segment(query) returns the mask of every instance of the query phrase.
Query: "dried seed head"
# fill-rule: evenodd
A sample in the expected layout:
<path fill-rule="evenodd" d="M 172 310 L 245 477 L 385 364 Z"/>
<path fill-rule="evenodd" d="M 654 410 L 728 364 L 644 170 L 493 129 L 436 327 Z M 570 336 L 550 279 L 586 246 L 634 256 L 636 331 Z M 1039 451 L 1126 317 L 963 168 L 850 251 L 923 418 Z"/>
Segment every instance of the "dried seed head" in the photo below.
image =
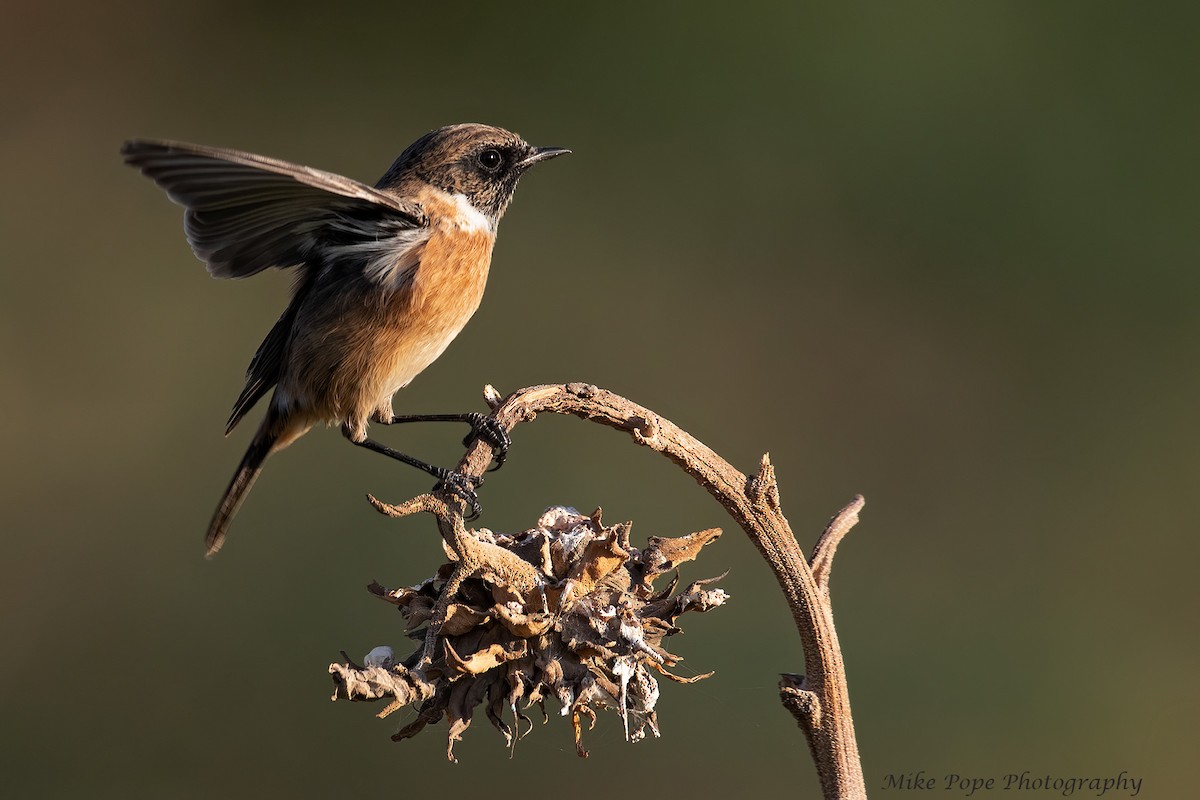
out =
<path fill-rule="evenodd" d="M 408 635 L 426 643 L 401 664 L 384 664 L 380 647 L 372 651 L 363 670 L 352 664 L 331 664 L 337 697 L 359 700 L 393 699 L 384 714 L 404 704 L 418 704 L 418 718 L 392 738 L 405 739 L 445 716 L 449 723 L 448 759 L 479 706 L 512 747 L 533 725 L 524 712 L 537 703 L 547 719 L 545 700 L 552 696 L 572 722 L 579 756 L 587 757 L 582 744 L 582 718 L 594 725 L 596 708 L 612 708 L 619 714 L 628 741 L 660 735 L 655 706 L 660 692 L 653 671 L 680 683 L 692 683 L 713 673 L 683 679 L 666 670 L 683 659 L 663 649 L 663 639 L 680 631 L 675 622 L 684 611 L 708 611 L 729 599 L 724 590 L 705 588 L 719 578 L 694 582 L 677 593 L 678 575 L 661 592 L 653 588 L 654 579 L 697 556 L 701 548 L 721 535 L 716 528 L 677 538 L 651 537 L 644 550 L 630 545 L 630 523 L 604 527 L 599 509 L 589 517 L 559 505 L 545 510 L 534 528 L 512 536 L 481 530 L 475 536 L 534 567 L 538 580 L 534 589 L 504 583 L 505 569 L 484 565 L 465 576 L 462 557 L 442 567 L 437 576 L 412 587 L 389 590 L 373 583 L 371 593 L 397 606 L 406 619 Z"/>

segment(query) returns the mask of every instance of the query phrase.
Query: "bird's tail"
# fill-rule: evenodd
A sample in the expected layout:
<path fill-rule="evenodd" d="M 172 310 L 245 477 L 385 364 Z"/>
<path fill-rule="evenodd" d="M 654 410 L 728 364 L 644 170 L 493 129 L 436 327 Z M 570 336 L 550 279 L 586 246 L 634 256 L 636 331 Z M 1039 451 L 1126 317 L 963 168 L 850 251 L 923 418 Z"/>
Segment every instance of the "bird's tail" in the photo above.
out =
<path fill-rule="evenodd" d="M 279 436 L 279 418 L 270 408 L 258 431 L 250 444 L 225 492 L 223 497 L 212 518 L 205 539 L 207 557 L 211 558 L 220 550 L 231 522 L 262 470 L 264 462 L 274 449 Z"/>

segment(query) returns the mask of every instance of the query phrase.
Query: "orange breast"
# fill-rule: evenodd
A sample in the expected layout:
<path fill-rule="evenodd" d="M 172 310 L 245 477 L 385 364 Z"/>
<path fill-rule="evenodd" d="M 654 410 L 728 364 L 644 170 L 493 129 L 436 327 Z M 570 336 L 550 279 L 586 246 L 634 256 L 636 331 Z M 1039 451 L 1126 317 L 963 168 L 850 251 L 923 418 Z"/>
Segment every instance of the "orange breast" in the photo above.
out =
<path fill-rule="evenodd" d="M 440 229 L 433 233 L 427 243 L 410 290 L 396 293 L 388 308 L 386 324 L 379 332 L 378 354 L 381 373 L 373 383 L 374 408 L 383 408 L 389 404 L 392 395 L 433 362 L 459 333 L 477 309 L 483 297 L 495 237 L 489 232 L 467 232 L 456 229 Z"/>
<path fill-rule="evenodd" d="M 302 418 L 330 424 L 348 424 L 357 438 L 365 437 L 367 423 L 373 414 L 390 415 L 392 395 L 433 362 L 463 328 L 480 304 L 486 283 L 495 236 L 490 224 L 480 225 L 481 214 L 473 217 L 445 193 L 430 190 L 431 194 L 419 198 L 431 223 L 430 235 L 424 242 L 414 278 L 396 288 L 365 280 L 341 282 L 335 276 L 313 293 L 296 324 L 304 333 L 293 338 L 285 374 L 276 393 L 275 402 Z"/>

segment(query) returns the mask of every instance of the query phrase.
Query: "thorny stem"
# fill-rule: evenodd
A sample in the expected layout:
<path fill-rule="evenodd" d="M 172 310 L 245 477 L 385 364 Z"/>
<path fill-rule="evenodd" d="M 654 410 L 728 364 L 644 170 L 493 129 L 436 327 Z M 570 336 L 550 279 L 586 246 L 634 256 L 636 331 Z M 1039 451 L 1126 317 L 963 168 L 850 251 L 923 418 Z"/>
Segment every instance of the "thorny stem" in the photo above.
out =
<path fill-rule="evenodd" d="M 828 589 L 830 567 L 838 542 L 855 524 L 864 501 L 860 495 L 830 521 L 814 550 L 811 562 L 805 558 L 782 511 L 774 470 L 766 454 L 754 476 L 746 476 L 690 434 L 655 413 L 614 393 L 583 383 L 526 387 L 502 399 L 489 385 L 484 392 L 494 418 L 508 430 L 543 413 L 570 414 L 628 432 L 637 443 L 663 454 L 695 479 L 730 513 L 751 539 L 772 570 L 789 604 L 804 650 L 805 676 L 784 674 L 780 683 L 781 701 L 806 734 L 826 799 L 867 798 L 851 715 L 844 666 L 834 627 Z M 460 569 L 486 569 L 489 554 L 471 552 L 479 549 L 466 540 L 461 499 L 445 491 L 423 496 L 396 507 L 369 498 L 379 511 L 398 517 L 423 510 L 435 514 L 444 540 L 459 553 L 469 552 Z M 490 464 L 491 447 L 479 439 L 469 446 L 456 470 L 468 476 L 480 477 Z"/>

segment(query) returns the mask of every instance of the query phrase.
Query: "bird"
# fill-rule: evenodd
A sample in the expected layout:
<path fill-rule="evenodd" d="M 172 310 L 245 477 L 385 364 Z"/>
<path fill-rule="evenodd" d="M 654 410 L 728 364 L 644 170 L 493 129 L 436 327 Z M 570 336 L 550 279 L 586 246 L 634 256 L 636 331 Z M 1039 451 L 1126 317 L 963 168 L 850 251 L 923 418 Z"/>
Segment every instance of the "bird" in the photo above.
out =
<path fill-rule="evenodd" d="M 521 176 L 533 165 L 571 152 L 563 147 L 533 147 L 518 135 L 498 127 L 472 123 L 446 126 L 426 133 L 405 149 L 373 187 L 330 172 L 242 151 L 165 140 L 131 139 L 122 144 L 123 159 L 163 188 L 171 200 L 185 208 L 184 231 L 192 250 L 215 279 L 242 279 L 272 267 L 296 271 L 290 301 L 253 356 L 226 427 L 227 436 L 254 405 L 273 389 L 263 418 L 211 519 L 205 538 L 206 554 L 210 558 L 221 549 L 231 523 L 268 459 L 318 425 L 338 426 L 348 441 L 424 470 L 479 513 L 475 479 L 426 463 L 366 437 L 369 422 L 462 421 L 472 425 L 466 441 L 479 437 L 491 444 L 498 467 L 510 443 L 503 427 L 481 414 L 395 415 L 392 396 L 438 358 L 476 311 L 483 296 L 497 230 Z"/>

